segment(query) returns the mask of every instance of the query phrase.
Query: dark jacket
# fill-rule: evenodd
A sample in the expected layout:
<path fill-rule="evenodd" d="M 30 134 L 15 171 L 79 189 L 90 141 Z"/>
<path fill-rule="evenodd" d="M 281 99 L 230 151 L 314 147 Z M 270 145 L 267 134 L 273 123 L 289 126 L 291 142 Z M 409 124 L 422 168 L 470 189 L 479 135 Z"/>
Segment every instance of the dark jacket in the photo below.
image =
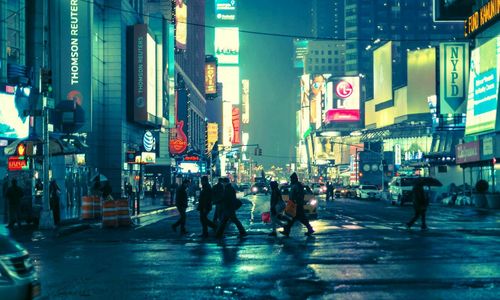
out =
<path fill-rule="evenodd" d="M 209 212 L 212 208 L 212 200 L 213 192 L 211 187 L 208 183 L 208 185 L 202 187 L 199 197 L 198 210 L 201 212 Z"/>
<path fill-rule="evenodd" d="M 9 205 L 13 207 L 15 207 L 19 206 L 24 195 L 24 193 L 22 189 L 19 186 L 15 185 L 11 185 L 13 186 L 8 187 L 6 193 L 6 197 L 9 201 Z"/>
<path fill-rule="evenodd" d="M 222 208 L 224 212 L 229 214 L 233 213 L 237 210 L 234 206 L 237 198 L 235 189 L 233 188 L 231 184 L 227 184 L 224 188 L 224 191 L 222 201 Z"/>
<path fill-rule="evenodd" d="M 280 202 L 278 201 L 283 201 L 282 199 L 282 195 L 279 189 L 273 189 L 271 194 L 270 203 L 270 210 L 272 215 L 276 215 L 277 214 L 276 209 L 276 205 Z"/>
<path fill-rule="evenodd" d="M 299 182 L 298 182 L 291 184 L 290 195 L 289 199 L 293 201 L 297 206 L 299 209 L 299 207 L 303 207 L 304 203 L 304 189 L 303 185 Z"/>
<path fill-rule="evenodd" d="M 412 188 L 413 200 L 414 208 L 416 209 L 425 210 L 427 207 L 429 203 L 428 198 L 424 190 L 423 185 L 419 184 L 417 184 Z"/>
<path fill-rule="evenodd" d="M 188 205 L 188 199 L 186 190 L 182 184 L 177 190 L 176 193 L 176 200 L 175 198 L 176 207 L 180 209 L 186 209 Z"/>
<path fill-rule="evenodd" d="M 224 195 L 224 186 L 222 183 L 218 183 L 212 188 L 213 198 L 213 203 L 217 205 L 221 203 Z"/>

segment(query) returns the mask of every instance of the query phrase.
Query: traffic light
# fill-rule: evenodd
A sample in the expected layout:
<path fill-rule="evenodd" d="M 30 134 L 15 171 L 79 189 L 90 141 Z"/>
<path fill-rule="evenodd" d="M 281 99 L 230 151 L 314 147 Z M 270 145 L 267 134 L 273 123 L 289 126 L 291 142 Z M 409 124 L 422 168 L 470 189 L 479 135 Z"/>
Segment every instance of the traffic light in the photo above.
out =
<path fill-rule="evenodd" d="M 44 93 L 48 93 L 52 92 L 52 72 L 50 69 L 42 68 L 41 71 L 41 92 Z"/>
<path fill-rule="evenodd" d="M 260 148 L 256 147 L 254 150 L 254 155 L 257 156 L 258 154 L 258 149 Z"/>

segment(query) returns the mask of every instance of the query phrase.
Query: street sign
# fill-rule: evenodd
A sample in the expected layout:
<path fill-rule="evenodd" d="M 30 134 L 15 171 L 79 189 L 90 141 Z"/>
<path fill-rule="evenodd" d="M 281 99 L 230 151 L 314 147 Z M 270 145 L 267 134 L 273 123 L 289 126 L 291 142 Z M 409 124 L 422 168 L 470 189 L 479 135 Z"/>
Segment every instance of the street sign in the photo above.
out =
<path fill-rule="evenodd" d="M 55 107 L 55 99 L 53 98 L 47 98 L 47 102 L 46 106 L 50 109 L 54 109 Z"/>

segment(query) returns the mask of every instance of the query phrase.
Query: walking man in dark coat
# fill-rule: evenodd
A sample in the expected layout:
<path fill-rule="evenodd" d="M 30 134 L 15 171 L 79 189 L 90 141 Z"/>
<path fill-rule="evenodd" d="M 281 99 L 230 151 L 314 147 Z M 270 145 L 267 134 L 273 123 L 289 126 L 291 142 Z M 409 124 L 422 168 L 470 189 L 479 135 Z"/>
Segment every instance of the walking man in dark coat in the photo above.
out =
<path fill-rule="evenodd" d="M 424 187 L 422 183 L 417 182 L 414 186 L 412 190 L 413 203 L 414 207 L 415 215 L 406 225 L 409 230 L 419 217 L 421 217 L 421 230 L 427 230 L 426 221 L 426 212 L 429 202 L 428 198 L 424 190 Z"/>
<path fill-rule="evenodd" d="M 8 228 L 12 228 L 17 221 L 19 228 L 21 225 L 21 221 L 19 217 L 20 212 L 21 200 L 23 198 L 24 194 L 23 190 L 17 185 L 17 181 L 14 177 L 11 182 L 11 186 L 7 188 L 6 193 L 6 198 L 8 199 L 9 211 L 9 219 Z"/>
<path fill-rule="evenodd" d="M 180 217 L 178 221 L 171 225 L 173 230 L 176 231 L 177 226 L 180 226 L 181 230 L 181 234 L 186 234 L 187 232 L 185 228 L 186 218 L 186 212 L 188 204 L 188 202 L 187 189 L 189 184 L 189 180 L 185 179 L 182 183 L 180 187 L 177 189 L 176 194 L 175 204 L 179 212 Z"/>
<path fill-rule="evenodd" d="M 213 222 L 216 223 L 221 221 L 222 220 L 221 211 L 221 205 L 224 193 L 224 186 L 223 181 L 224 181 L 222 177 L 218 177 L 218 181 L 216 185 L 215 184 L 212 190 L 213 194 L 213 203 L 214 203 L 216 207 L 213 218 Z"/>
<path fill-rule="evenodd" d="M 221 211 L 223 215 L 222 220 L 218 227 L 216 234 L 216 238 L 223 238 L 224 232 L 226 226 L 228 221 L 231 220 L 237 227 L 239 231 L 239 236 L 243 237 L 247 235 L 246 231 L 236 215 L 236 209 L 235 204 L 237 200 L 236 196 L 236 192 L 230 183 L 228 178 L 224 178 L 224 191 L 221 206 Z"/>
<path fill-rule="evenodd" d="M 293 201 L 296 205 L 296 214 L 294 218 L 284 226 L 284 230 L 279 232 L 288 237 L 290 233 L 292 227 L 295 221 L 301 222 L 308 230 L 305 234 L 309 236 L 313 234 L 314 231 L 307 218 L 305 214 L 304 207 L 304 188 L 302 184 L 298 180 L 298 175 L 294 172 L 290 177 L 291 186 L 289 200 Z"/>
<path fill-rule="evenodd" d="M 199 197 L 198 209 L 200 212 L 200 220 L 202 227 L 202 234 L 199 236 L 203 238 L 208 238 L 208 226 L 215 230 L 216 224 L 208 219 L 208 214 L 212 208 L 212 195 L 213 197 L 212 189 L 209 183 L 207 176 L 203 176 L 201 179 L 202 188 Z"/>

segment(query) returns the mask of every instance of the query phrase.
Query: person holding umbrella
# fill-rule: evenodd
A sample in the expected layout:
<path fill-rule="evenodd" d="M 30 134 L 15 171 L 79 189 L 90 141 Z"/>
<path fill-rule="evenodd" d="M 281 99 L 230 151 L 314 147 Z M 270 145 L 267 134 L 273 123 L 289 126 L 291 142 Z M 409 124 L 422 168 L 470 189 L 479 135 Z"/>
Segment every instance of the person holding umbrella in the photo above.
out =
<path fill-rule="evenodd" d="M 420 216 L 421 218 L 421 230 L 427 230 L 428 228 L 426 224 L 426 214 L 427 208 L 429 204 L 429 197 L 424 189 L 424 186 L 442 186 L 441 182 L 434 178 L 430 177 L 422 177 L 416 182 L 412 190 L 413 204 L 415 213 L 413 218 L 406 224 L 407 228 L 410 229 Z"/>

